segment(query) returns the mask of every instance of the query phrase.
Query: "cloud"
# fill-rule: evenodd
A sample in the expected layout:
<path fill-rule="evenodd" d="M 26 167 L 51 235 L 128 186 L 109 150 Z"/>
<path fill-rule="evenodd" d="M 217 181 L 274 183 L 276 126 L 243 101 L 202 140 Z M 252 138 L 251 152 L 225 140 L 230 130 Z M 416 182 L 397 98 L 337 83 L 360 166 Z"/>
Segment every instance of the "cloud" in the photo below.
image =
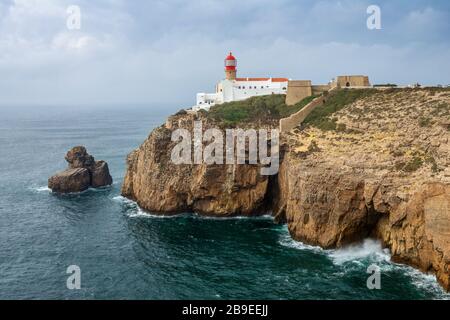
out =
<path fill-rule="evenodd" d="M 17 0 L 0 3 L 0 105 L 17 104 L 89 104 L 170 103 L 188 106 L 193 103 L 196 92 L 213 90 L 215 82 L 223 77 L 223 57 L 230 50 L 235 51 L 239 61 L 239 74 L 253 76 L 280 76 L 308 79 L 323 83 L 338 74 L 351 73 L 369 74 L 374 82 L 391 82 L 408 83 L 417 81 L 425 83 L 448 83 L 450 49 L 448 38 L 449 4 L 434 5 L 432 1 L 423 6 L 408 1 L 381 1 L 383 20 L 383 31 L 369 31 L 365 26 L 367 1 L 345 0 L 337 1 L 277 1 L 261 0 L 237 1 L 183 1 L 179 0 L 130 2 L 121 0 L 81 1 L 49 0 Z M 73 31 L 66 29 L 67 7 L 72 4 L 80 5 L 82 12 L 82 29 Z"/>

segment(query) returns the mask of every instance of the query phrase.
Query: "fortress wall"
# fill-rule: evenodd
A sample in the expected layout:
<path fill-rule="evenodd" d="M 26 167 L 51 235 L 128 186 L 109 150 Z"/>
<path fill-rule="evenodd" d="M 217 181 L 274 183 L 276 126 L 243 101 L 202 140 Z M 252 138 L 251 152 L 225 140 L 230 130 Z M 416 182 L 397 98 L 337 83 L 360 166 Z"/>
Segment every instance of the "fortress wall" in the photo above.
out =
<path fill-rule="evenodd" d="M 322 94 L 322 93 L 331 89 L 331 86 L 329 85 L 313 85 L 312 88 L 312 95 L 317 95 Z"/>
<path fill-rule="evenodd" d="M 348 76 L 338 76 L 335 81 L 335 85 L 342 87 L 346 87 L 348 83 L 350 87 L 366 87 L 370 86 L 370 84 L 368 76 L 358 75 L 350 75 Z"/>
<path fill-rule="evenodd" d="M 313 100 L 302 109 L 286 118 L 280 120 L 280 133 L 287 132 L 300 125 L 306 118 L 311 112 L 313 110 L 318 106 L 322 105 L 326 101 L 327 97 L 335 92 L 335 91 L 339 89 L 335 87 L 330 90 L 327 96 L 322 95 L 318 97 Z"/>
<path fill-rule="evenodd" d="M 293 114 L 286 118 L 280 120 L 280 131 L 281 133 L 290 131 L 291 130 L 301 124 L 313 109 L 319 105 L 322 105 L 325 97 L 321 96 L 316 98 L 303 108 L 296 113 Z"/>
<path fill-rule="evenodd" d="M 311 96 L 312 94 L 312 90 L 311 81 L 309 80 L 289 80 L 288 85 L 286 97 L 286 104 L 289 105 L 293 105 L 297 103 L 307 97 Z"/>

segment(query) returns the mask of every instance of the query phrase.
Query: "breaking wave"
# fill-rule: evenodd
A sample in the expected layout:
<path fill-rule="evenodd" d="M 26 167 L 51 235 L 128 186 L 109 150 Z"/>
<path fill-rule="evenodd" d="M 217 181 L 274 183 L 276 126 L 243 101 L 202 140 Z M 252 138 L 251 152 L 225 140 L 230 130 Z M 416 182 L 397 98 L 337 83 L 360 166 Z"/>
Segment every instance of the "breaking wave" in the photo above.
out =
<path fill-rule="evenodd" d="M 39 187 L 30 187 L 29 189 L 35 192 L 42 193 L 42 192 L 46 192 L 47 193 L 52 191 L 47 187 L 49 186 L 41 186 Z"/>
<path fill-rule="evenodd" d="M 306 250 L 318 254 L 322 254 L 326 256 L 332 261 L 335 266 L 342 268 L 342 272 L 336 274 L 343 275 L 354 272 L 363 268 L 365 270 L 369 265 L 373 264 L 377 265 L 382 273 L 399 272 L 407 276 L 415 287 L 421 290 L 429 292 L 439 299 L 443 299 L 450 300 L 450 293 L 445 292 L 436 279 L 435 275 L 423 273 L 415 268 L 406 265 L 395 263 L 391 261 L 391 255 L 389 249 L 383 248 L 381 242 L 373 239 L 367 239 L 358 244 L 352 245 L 338 249 L 326 250 L 316 246 L 309 245 L 293 240 L 290 236 L 288 232 L 281 234 L 279 243 L 284 246 L 300 250 Z"/>
<path fill-rule="evenodd" d="M 363 260 L 368 260 L 371 262 L 390 262 L 391 257 L 388 249 L 383 249 L 381 243 L 381 242 L 371 239 L 365 239 L 362 243 L 345 247 L 339 249 L 331 250 L 327 250 L 328 255 L 336 265 L 342 265 L 348 262 L 353 262 Z"/>

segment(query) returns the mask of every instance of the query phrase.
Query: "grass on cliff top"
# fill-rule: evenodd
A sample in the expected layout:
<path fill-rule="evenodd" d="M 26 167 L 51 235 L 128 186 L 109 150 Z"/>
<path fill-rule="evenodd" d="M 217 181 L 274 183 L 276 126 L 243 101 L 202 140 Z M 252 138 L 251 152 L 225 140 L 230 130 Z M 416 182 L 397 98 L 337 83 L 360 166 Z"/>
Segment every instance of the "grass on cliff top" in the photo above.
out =
<path fill-rule="evenodd" d="M 317 96 L 311 96 L 306 98 L 294 105 L 290 106 L 285 104 L 286 95 L 276 94 L 252 97 L 246 100 L 229 102 L 211 107 L 207 116 L 226 125 L 234 126 L 240 123 L 248 122 L 277 120 L 288 116 L 300 110 L 315 98 Z"/>
<path fill-rule="evenodd" d="M 340 90 L 331 95 L 326 98 L 326 102 L 322 105 L 315 108 L 306 118 L 303 123 L 305 125 L 310 125 L 318 128 L 322 130 L 337 130 L 337 125 L 333 118 L 331 120 L 329 116 L 338 111 L 342 109 L 346 106 L 354 102 L 359 99 L 367 97 L 375 93 L 380 92 L 376 89 L 367 88 L 369 89 L 346 89 Z"/>

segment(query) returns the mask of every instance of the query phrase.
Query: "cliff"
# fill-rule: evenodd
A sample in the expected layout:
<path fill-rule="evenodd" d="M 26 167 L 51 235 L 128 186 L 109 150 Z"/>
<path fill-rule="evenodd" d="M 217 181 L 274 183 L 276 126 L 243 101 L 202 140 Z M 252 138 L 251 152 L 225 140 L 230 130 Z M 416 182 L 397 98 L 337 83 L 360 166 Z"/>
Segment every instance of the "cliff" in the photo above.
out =
<path fill-rule="evenodd" d="M 449 140 L 450 92 L 430 90 L 391 90 L 382 92 L 374 92 L 326 116 L 316 117 L 325 114 L 330 105 L 323 107 L 311 116 L 303 130 L 298 129 L 288 135 L 288 150 L 282 163 L 278 177 L 281 200 L 276 213 L 285 217 L 292 237 L 298 240 L 328 248 L 337 247 L 371 236 L 380 239 L 392 252 L 393 260 L 406 263 L 419 268 L 423 271 L 436 273 L 441 284 L 448 290 L 450 286 L 449 278 L 450 248 L 450 151 Z"/>
<path fill-rule="evenodd" d="M 170 153 L 176 143 L 171 141 L 171 132 L 177 128 L 186 128 L 192 132 L 193 121 L 201 120 L 205 128 L 212 127 L 224 128 L 237 123 L 243 128 L 260 127 L 275 128 L 280 117 L 295 112 L 295 108 L 286 112 L 285 106 L 279 105 L 258 122 L 247 117 L 232 121 L 220 121 L 216 114 L 227 117 L 226 108 L 207 114 L 201 113 L 193 114 L 181 113 L 170 117 L 165 125 L 154 130 L 143 144 L 128 156 L 128 168 L 122 191 L 123 195 L 137 201 L 140 206 L 150 211 L 163 214 L 190 211 L 211 215 L 255 215 L 272 211 L 277 221 L 287 222 L 292 238 L 327 248 L 339 247 L 369 237 L 378 238 L 390 249 L 394 260 L 412 265 L 426 272 L 433 272 L 444 287 L 450 290 L 450 149 L 449 145 L 450 123 L 450 91 L 443 89 L 395 89 L 382 91 L 374 90 L 343 90 L 327 99 L 325 105 L 316 108 L 305 120 L 303 125 L 282 136 L 281 163 L 278 175 L 265 177 L 260 174 L 260 165 L 176 165 L 171 162 Z"/>
<path fill-rule="evenodd" d="M 268 188 L 269 177 L 260 175 L 260 166 L 256 165 L 216 164 L 211 165 L 203 164 L 175 164 L 171 159 L 171 152 L 177 143 L 171 140 L 172 132 L 177 129 L 185 129 L 193 134 L 194 121 L 202 121 L 203 131 L 222 125 L 200 113 L 194 114 L 181 113 L 170 117 L 164 125 L 155 129 L 141 146 L 130 154 L 127 160 L 128 167 L 121 193 L 126 197 L 133 199 L 143 208 L 152 212 L 164 214 L 171 214 L 190 211 L 213 216 L 248 215 L 264 214 L 265 195 Z"/>

